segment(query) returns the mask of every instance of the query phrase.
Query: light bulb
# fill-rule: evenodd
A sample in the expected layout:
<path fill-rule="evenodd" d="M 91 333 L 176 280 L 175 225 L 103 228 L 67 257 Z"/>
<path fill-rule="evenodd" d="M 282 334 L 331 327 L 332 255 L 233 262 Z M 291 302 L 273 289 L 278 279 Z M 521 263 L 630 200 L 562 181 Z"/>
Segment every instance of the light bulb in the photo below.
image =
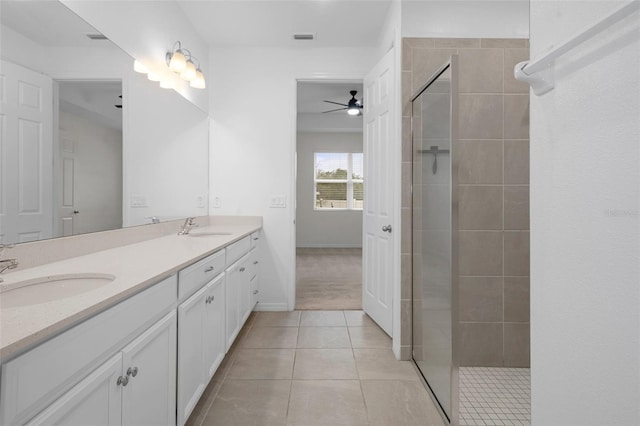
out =
<path fill-rule="evenodd" d="M 134 71 L 136 72 L 145 74 L 148 73 L 148 68 L 138 60 L 135 60 L 134 63 Z"/>
<path fill-rule="evenodd" d="M 182 73 L 181 74 L 181 78 L 185 80 L 190 81 L 196 76 L 196 68 L 194 64 L 190 59 L 186 63 L 186 67 Z"/>
<path fill-rule="evenodd" d="M 357 108 L 349 108 L 347 111 L 349 115 L 358 115 L 360 111 L 359 108 L 355 107 Z"/>
<path fill-rule="evenodd" d="M 160 80 L 160 87 L 166 89 L 173 89 L 174 87 L 174 83 L 173 79 L 169 79 L 165 78 L 165 79 Z"/>
<path fill-rule="evenodd" d="M 179 49 L 172 55 L 169 63 L 169 67 L 172 71 L 180 73 L 186 68 L 187 64 L 186 59 L 182 51 Z"/>
<path fill-rule="evenodd" d="M 160 75 L 152 72 L 149 72 L 147 76 L 147 78 L 151 81 L 157 82 L 161 81 L 161 79 Z"/>
<path fill-rule="evenodd" d="M 197 68 L 195 78 L 190 82 L 190 86 L 194 88 L 203 89 L 206 87 L 204 76 L 201 70 Z"/>

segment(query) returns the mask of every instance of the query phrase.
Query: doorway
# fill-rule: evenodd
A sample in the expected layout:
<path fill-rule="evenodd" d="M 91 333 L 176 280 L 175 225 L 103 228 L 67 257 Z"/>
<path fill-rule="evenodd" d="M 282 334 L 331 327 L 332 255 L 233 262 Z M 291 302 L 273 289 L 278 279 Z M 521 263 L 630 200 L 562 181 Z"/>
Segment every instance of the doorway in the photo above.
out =
<path fill-rule="evenodd" d="M 297 82 L 296 187 L 296 309 L 319 310 L 362 310 L 362 251 L 364 163 L 363 150 L 363 122 L 361 114 L 348 114 L 348 103 L 354 104 L 353 98 L 362 105 L 362 81 L 311 81 Z"/>

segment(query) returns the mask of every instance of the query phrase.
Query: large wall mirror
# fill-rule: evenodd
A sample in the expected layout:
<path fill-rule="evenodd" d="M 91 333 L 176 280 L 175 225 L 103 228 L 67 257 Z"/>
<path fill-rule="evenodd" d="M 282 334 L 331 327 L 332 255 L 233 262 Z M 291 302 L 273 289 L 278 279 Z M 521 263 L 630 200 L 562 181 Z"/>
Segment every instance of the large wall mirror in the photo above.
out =
<path fill-rule="evenodd" d="M 0 135 L 1 139 L 0 182 L 0 243 L 17 243 L 112 229 L 149 223 L 156 217 L 161 221 L 208 214 L 208 115 L 174 91 L 162 89 L 143 75 L 133 72 L 133 59 L 58 1 L 1 1 L 0 6 L 1 41 L 0 90 Z"/>

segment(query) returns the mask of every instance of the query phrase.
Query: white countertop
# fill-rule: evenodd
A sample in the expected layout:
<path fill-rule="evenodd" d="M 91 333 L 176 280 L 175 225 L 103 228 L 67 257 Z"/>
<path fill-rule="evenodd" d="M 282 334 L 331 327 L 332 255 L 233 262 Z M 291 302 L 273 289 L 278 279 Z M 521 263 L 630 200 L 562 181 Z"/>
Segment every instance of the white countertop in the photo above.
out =
<path fill-rule="evenodd" d="M 20 353 L 95 315 L 173 274 L 192 263 L 260 229 L 258 224 L 229 224 L 195 228 L 191 233 L 210 232 L 230 232 L 232 235 L 215 235 L 200 237 L 169 235 L 35 267 L 2 275 L 4 281 L 0 286 L 10 285 L 20 281 L 55 275 L 85 273 L 109 274 L 115 276 L 115 280 L 103 286 L 81 294 L 49 302 L 17 307 L 4 308 L 0 310 L 0 357 L 3 361 Z"/>

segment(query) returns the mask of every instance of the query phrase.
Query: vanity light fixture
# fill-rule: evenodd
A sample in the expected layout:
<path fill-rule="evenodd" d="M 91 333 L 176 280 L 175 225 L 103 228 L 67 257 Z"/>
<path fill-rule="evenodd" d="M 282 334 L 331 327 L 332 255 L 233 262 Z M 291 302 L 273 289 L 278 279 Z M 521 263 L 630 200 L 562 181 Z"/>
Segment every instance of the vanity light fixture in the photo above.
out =
<path fill-rule="evenodd" d="M 147 74 L 149 71 L 147 67 L 139 61 L 135 59 L 134 64 L 134 71 L 139 72 L 137 73 Z"/>
<path fill-rule="evenodd" d="M 188 49 L 182 47 L 181 41 L 176 41 L 171 51 L 166 53 L 165 59 L 169 69 L 178 74 L 179 74 L 182 79 L 190 82 L 191 87 L 200 89 L 204 89 L 206 86 L 203 72 L 201 71 L 200 64 L 197 58 L 194 57 Z M 198 65 L 196 66 L 195 61 Z"/>

